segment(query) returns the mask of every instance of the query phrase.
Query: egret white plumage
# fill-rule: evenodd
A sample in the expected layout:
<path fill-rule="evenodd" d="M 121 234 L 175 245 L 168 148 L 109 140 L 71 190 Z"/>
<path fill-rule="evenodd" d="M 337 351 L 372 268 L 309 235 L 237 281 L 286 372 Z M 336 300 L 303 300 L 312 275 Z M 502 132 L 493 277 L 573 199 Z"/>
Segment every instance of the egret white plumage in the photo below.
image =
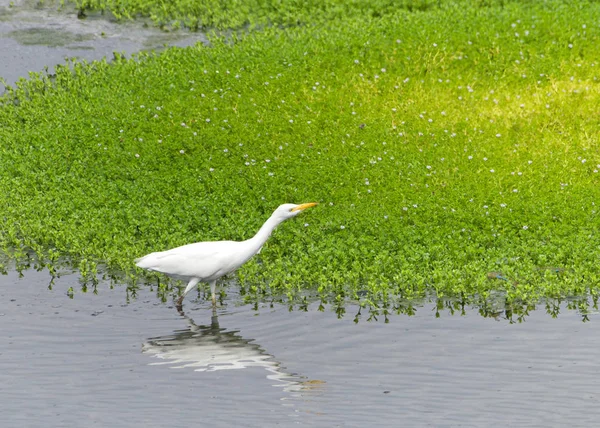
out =
<path fill-rule="evenodd" d="M 318 204 L 316 203 L 306 203 L 302 204 L 284 204 L 278 207 L 253 237 L 244 241 L 212 241 L 189 244 L 161 252 L 154 252 L 135 260 L 136 265 L 141 268 L 162 273 L 175 278 L 188 281 L 186 288 L 176 304 L 177 309 L 181 311 L 183 299 L 200 282 L 207 282 L 211 288 L 213 308 L 216 304 L 216 281 L 223 276 L 236 270 L 253 256 L 259 252 L 275 228 L 282 222 L 299 214 L 304 210 Z"/>

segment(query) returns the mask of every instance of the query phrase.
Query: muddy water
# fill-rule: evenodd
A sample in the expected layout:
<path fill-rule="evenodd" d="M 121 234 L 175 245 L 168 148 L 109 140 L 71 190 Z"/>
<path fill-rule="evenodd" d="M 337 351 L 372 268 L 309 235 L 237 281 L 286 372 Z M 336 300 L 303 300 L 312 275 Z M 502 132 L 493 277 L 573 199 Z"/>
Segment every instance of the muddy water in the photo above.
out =
<path fill-rule="evenodd" d="M 48 273 L 28 271 L 20 280 L 15 272 L 0 278 L 0 412 L 3 426 L 35 427 L 39 426 L 64 427 L 97 426 L 126 427 L 202 426 L 219 427 L 242 426 L 399 426 L 472 427 L 492 426 L 502 420 L 503 425 L 525 427 L 554 426 L 595 426 L 600 415 L 599 403 L 600 391 L 600 319 L 593 313 L 586 324 L 575 311 L 563 311 L 556 320 L 541 311 L 533 311 L 523 324 L 514 324 L 480 317 L 473 311 L 464 316 L 444 314 L 436 319 L 432 306 L 419 308 L 415 316 L 393 316 L 390 323 L 362 321 L 355 325 L 351 316 L 339 320 L 331 310 L 320 312 L 311 306 L 307 312 L 289 312 L 287 307 L 262 305 L 257 312 L 241 304 L 232 288 L 224 305 L 213 314 L 208 303 L 192 299 L 186 302 L 186 316 L 179 315 L 171 304 L 163 304 L 146 288 L 134 299 L 128 298 L 125 288 L 100 285 L 98 294 L 76 292 L 72 300 L 65 294 L 71 285 L 77 290 L 77 275 L 64 276 L 48 291 Z"/>
<path fill-rule="evenodd" d="M 41 72 L 47 67 L 49 72 L 53 71 L 55 65 L 64 63 L 65 58 L 76 58 L 88 60 L 99 60 L 105 57 L 109 59 L 113 58 L 113 52 L 122 53 L 128 56 L 142 50 L 161 50 L 165 45 L 178 46 L 188 46 L 199 42 L 206 43 L 206 37 L 201 33 L 178 32 L 167 33 L 151 27 L 147 28 L 140 22 L 126 22 L 119 24 L 99 14 L 89 16 L 85 19 L 78 19 L 76 11 L 71 8 L 66 8 L 61 12 L 55 7 L 37 7 L 37 2 L 30 0 L 0 0 L 0 75 L 9 85 L 13 85 L 19 78 L 28 76 L 29 72 Z M 4 91 L 4 85 L 0 84 L 0 93 Z"/>

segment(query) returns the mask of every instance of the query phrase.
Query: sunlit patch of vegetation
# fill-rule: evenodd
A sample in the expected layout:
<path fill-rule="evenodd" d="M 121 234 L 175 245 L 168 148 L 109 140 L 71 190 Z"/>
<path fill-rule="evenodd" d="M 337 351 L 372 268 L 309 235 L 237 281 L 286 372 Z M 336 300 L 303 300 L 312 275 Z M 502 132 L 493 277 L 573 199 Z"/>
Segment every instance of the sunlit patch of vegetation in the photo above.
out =
<path fill-rule="evenodd" d="M 35 74 L 19 82 L 0 99 L 0 246 L 17 261 L 32 257 L 51 269 L 67 260 L 89 281 L 101 273 L 132 284 L 141 276 L 131 262 L 137 256 L 194 241 L 249 238 L 280 203 L 318 201 L 320 206 L 281 226 L 259 255 L 237 272 L 236 280 L 248 303 L 278 295 L 297 305 L 307 292 L 333 305 L 352 300 L 376 310 L 431 296 L 483 307 L 500 295 L 506 307 L 526 307 L 540 300 L 598 294 L 598 216 L 600 156 L 597 148 L 600 129 L 597 48 L 600 41 L 599 10 L 593 2 L 505 2 L 483 6 L 450 3 L 421 12 L 398 9 L 379 17 L 357 14 L 329 22 L 211 37 L 211 47 L 199 46 L 92 63 L 69 62 L 53 75 Z M 151 277 L 166 294 L 171 288 L 162 278 Z"/>

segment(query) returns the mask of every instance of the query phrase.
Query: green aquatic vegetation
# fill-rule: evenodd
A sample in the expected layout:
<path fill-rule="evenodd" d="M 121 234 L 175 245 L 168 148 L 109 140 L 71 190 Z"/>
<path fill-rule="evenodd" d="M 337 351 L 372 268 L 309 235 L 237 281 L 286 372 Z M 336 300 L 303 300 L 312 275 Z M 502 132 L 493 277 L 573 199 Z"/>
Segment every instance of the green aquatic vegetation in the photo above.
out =
<path fill-rule="evenodd" d="M 72 0 L 70 1 L 61 1 L 61 4 L 74 4 L 78 11 L 80 17 L 85 17 L 86 13 L 95 11 L 108 12 L 120 20 L 130 20 L 139 17 L 150 18 L 155 25 L 165 29 L 184 27 L 193 30 L 212 28 L 226 30 L 244 28 L 260 28 L 271 25 L 288 26 L 305 25 L 360 16 L 379 17 L 394 13 L 398 8 L 410 11 L 422 11 L 440 7 L 441 3 L 437 0 L 294 0 L 279 1 L 259 0 L 180 0 L 174 1 L 152 0 Z"/>
<path fill-rule="evenodd" d="M 417 13 L 401 10 L 379 18 L 359 15 L 326 25 L 273 28 L 225 38 L 213 36 L 210 47 L 199 46 L 92 63 L 69 62 L 53 75 L 31 74 L 0 98 L 0 246 L 17 261 L 33 258 L 52 269 L 66 262 L 80 270 L 84 283 L 104 274 L 133 286 L 144 278 L 166 297 L 172 285 L 162 277 L 134 270 L 133 258 L 193 241 L 249 238 L 280 203 L 320 201 L 320 206 L 279 227 L 260 254 L 235 273 L 235 283 L 248 303 L 276 297 L 301 306 L 306 295 L 344 310 L 343 302 L 354 301 L 386 316 L 428 296 L 480 307 L 483 313 L 495 313 L 494 301 L 522 312 L 540 298 L 555 299 L 596 294 L 599 286 L 597 225 L 600 175 L 597 47 L 600 40 L 599 11 L 594 3 L 553 1 L 486 7 L 444 7 Z"/>

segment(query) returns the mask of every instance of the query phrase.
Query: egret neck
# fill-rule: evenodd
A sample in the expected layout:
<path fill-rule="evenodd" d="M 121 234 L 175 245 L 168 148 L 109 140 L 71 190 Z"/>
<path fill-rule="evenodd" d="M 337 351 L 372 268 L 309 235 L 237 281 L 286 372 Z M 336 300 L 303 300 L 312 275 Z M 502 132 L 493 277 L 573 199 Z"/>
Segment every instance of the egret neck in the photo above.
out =
<path fill-rule="evenodd" d="M 285 217 L 281 217 L 276 214 L 278 213 L 273 213 L 273 215 L 264 223 L 255 236 L 251 238 L 246 241 L 251 249 L 253 254 L 258 254 L 265 243 L 270 236 L 272 232 L 279 224 L 285 220 Z"/>

